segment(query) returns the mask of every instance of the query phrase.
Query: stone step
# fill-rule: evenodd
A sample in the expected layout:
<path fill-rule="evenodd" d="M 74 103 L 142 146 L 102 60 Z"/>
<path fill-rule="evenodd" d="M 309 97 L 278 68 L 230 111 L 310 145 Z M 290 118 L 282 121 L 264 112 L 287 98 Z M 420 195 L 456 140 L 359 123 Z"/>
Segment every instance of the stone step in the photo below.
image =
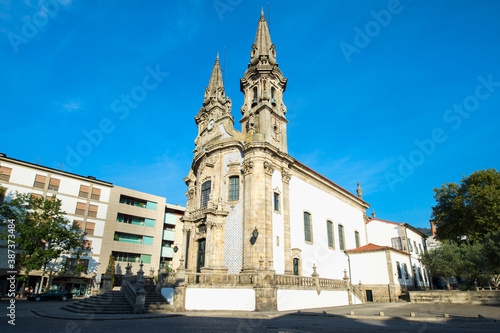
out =
<path fill-rule="evenodd" d="M 70 305 L 66 305 L 61 308 L 61 309 L 72 312 L 78 313 L 82 313 L 103 314 L 130 314 L 134 313 L 134 312 L 131 306 L 127 309 L 101 309 L 85 308 L 75 307 Z"/>

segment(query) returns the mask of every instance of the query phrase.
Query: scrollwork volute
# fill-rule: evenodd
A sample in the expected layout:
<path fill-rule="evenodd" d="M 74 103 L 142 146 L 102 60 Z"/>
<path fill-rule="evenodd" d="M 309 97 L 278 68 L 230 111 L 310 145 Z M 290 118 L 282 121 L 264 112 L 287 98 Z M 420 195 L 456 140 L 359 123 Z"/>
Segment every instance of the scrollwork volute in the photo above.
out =
<path fill-rule="evenodd" d="M 254 166 L 252 161 L 247 161 L 242 164 L 242 168 L 244 175 L 250 174 L 253 170 L 253 166 Z"/>
<path fill-rule="evenodd" d="M 282 179 L 283 183 L 289 184 L 290 181 L 292 176 L 289 172 L 288 170 L 283 168 L 282 173 L 281 171 Z"/>

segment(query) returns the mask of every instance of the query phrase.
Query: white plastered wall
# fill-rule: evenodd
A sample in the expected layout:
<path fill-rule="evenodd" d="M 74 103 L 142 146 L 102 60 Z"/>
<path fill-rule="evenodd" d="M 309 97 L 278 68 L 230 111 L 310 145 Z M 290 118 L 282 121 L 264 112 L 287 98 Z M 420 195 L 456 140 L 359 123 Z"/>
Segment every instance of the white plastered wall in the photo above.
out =
<path fill-rule="evenodd" d="M 255 311 L 255 293 L 253 289 L 232 289 L 198 288 L 187 288 L 186 293 L 185 306 L 186 310 L 223 310 L 246 311 Z"/>
<path fill-rule="evenodd" d="M 283 311 L 316 308 L 326 307 L 347 305 L 349 304 L 348 293 L 347 291 L 322 291 L 319 295 L 316 290 L 284 290 L 278 289 L 277 294 L 277 303 L 278 311 Z"/>
<path fill-rule="evenodd" d="M 342 279 L 344 275 L 344 269 L 348 270 L 347 257 L 340 249 L 339 244 L 338 225 L 342 224 L 344 228 L 345 250 L 356 248 L 354 232 L 359 231 L 360 246 L 366 245 L 366 234 L 362 211 L 314 186 L 296 177 L 292 177 L 290 183 L 290 212 L 291 234 L 291 249 L 297 248 L 301 250 L 302 268 L 302 276 L 310 276 L 313 272 L 312 266 L 316 265 L 318 274 L 323 278 Z M 311 213 L 313 240 L 312 244 L 306 243 L 304 237 L 304 226 L 303 215 L 304 211 Z M 333 221 L 334 248 L 328 247 L 327 228 L 326 220 Z"/>

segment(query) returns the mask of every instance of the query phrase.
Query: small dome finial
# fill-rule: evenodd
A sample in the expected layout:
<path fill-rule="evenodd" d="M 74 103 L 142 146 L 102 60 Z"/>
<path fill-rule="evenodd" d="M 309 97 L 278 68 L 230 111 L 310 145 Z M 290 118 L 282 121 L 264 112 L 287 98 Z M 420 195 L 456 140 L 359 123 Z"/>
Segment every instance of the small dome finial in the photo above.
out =
<path fill-rule="evenodd" d="M 261 13 L 261 17 L 265 17 L 263 8 L 262 6 Z"/>
<path fill-rule="evenodd" d="M 372 214 L 373 218 L 376 218 L 376 214 L 374 208 L 372 210 Z"/>

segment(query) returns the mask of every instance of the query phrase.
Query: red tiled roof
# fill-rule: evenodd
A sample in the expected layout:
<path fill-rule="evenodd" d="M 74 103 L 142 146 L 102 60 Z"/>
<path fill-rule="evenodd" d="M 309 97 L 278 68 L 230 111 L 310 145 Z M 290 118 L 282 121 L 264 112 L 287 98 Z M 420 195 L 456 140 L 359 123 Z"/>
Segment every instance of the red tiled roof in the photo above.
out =
<path fill-rule="evenodd" d="M 396 249 L 392 247 L 388 246 L 381 246 L 371 243 L 367 243 L 369 244 L 354 249 L 348 250 L 345 252 L 352 253 L 364 252 L 377 251 L 390 250 L 402 253 L 407 255 L 411 255 L 410 254 L 404 251 Z"/>
<path fill-rule="evenodd" d="M 373 218 L 369 220 L 365 223 L 369 224 L 367 223 L 374 221 L 378 221 L 388 223 L 399 225 L 401 224 L 401 223 L 389 221 L 376 218 Z"/>

